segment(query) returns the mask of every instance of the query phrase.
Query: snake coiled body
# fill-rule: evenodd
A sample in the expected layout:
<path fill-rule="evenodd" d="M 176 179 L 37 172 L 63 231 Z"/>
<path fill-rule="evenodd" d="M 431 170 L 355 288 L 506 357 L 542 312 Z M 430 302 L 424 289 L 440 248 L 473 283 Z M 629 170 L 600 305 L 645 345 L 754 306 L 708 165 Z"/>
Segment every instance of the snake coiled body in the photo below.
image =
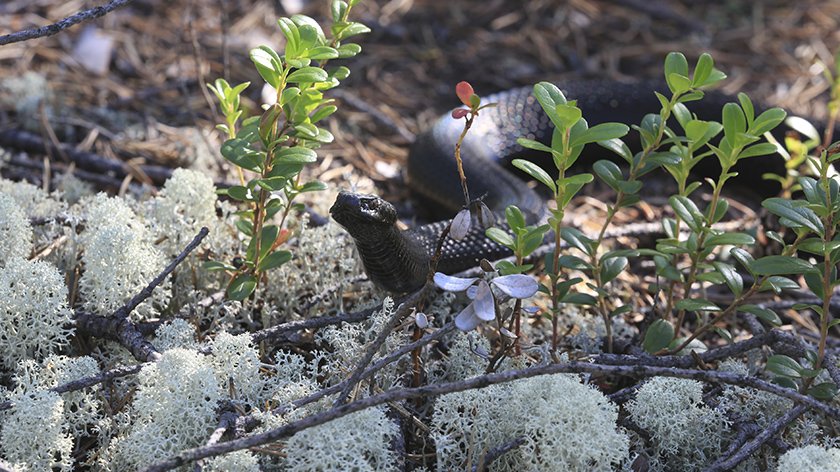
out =
<path fill-rule="evenodd" d="M 509 204 L 518 205 L 530 225 L 545 217 L 547 209 L 545 199 L 503 166 L 511 160 L 529 152 L 516 143 L 517 138 L 524 137 L 549 144 L 554 127 L 532 94 L 532 88 L 520 88 L 484 97 L 482 103 L 499 102 L 499 107 L 482 109 L 462 145 L 461 154 L 472 197 L 486 195 L 484 202 L 499 216 Z M 355 241 L 368 276 L 377 285 L 393 292 L 404 292 L 422 285 L 427 279 L 432 252 L 446 221 L 400 231 L 396 227 L 396 212 L 392 205 L 376 196 L 341 193 L 331 209 L 332 217 L 347 230 Z M 455 120 L 447 113 L 429 129 L 419 135 L 411 149 L 406 168 L 406 179 L 413 193 L 428 217 L 437 218 L 452 217 L 464 204 L 454 153 L 455 144 L 463 128 L 463 120 Z M 660 105 L 652 90 L 664 91 L 664 85 L 644 88 L 627 82 L 569 82 L 561 88 L 568 99 L 576 99 L 589 126 L 608 121 L 636 124 L 648 113 L 658 113 Z M 511 255 L 509 250 L 487 238 L 475 220 L 465 241 L 446 240 L 437 271 L 451 273 L 475 267 L 482 258 L 493 260 Z M 738 99 L 719 93 L 708 93 L 703 100 L 689 103 L 689 109 L 701 119 L 719 121 L 723 104 Z M 763 185 L 760 175 L 768 171 L 783 172 L 783 163 L 777 155 L 765 161 L 756 176 L 755 168 L 741 168 L 742 180 L 751 181 L 753 186 Z M 588 169 L 596 159 L 615 157 L 596 145 L 589 145 L 577 162 Z M 715 169 L 701 169 L 700 174 L 714 175 Z M 771 194 L 773 190 L 758 188 L 762 192 Z M 756 106 L 756 115 L 765 108 Z"/>

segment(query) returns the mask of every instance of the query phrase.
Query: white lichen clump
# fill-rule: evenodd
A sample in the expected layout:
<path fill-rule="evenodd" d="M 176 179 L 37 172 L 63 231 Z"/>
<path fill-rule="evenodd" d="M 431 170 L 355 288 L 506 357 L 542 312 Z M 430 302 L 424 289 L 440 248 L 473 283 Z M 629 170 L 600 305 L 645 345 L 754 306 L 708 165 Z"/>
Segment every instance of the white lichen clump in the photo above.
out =
<path fill-rule="evenodd" d="M 113 471 L 130 470 L 154 463 L 186 449 L 201 445 L 213 430 L 217 422 L 216 409 L 223 393 L 216 379 L 216 375 L 208 358 L 194 351 L 182 349 L 171 349 L 163 354 L 162 360 L 142 370 L 138 377 L 139 385 L 133 400 L 132 411 L 133 420 L 128 434 L 114 439 L 100 459 L 100 466 L 105 470 Z"/>
<path fill-rule="evenodd" d="M 447 357 L 439 362 L 435 369 L 430 369 L 428 381 L 432 384 L 457 381 L 485 374 L 488 361 L 477 354 L 472 350 L 485 353 L 491 352 L 490 341 L 484 336 L 477 336 L 467 332 L 458 331 L 451 340 Z"/>
<path fill-rule="evenodd" d="M 727 385 L 721 398 L 719 408 L 724 411 L 732 411 L 737 412 L 742 416 L 754 420 L 759 427 L 766 428 L 793 408 L 794 404 L 793 400 L 781 397 L 770 392 L 762 391 L 749 387 L 742 387 L 731 385 Z M 747 365 L 742 361 L 731 359 L 722 361 L 718 369 L 722 372 L 732 372 L 740 375 L 749 376 Z"/>
<path fill-rule="evenodd" d="M 13 197 L 4 193 L 0 193 L 0 268 L 6 266 L 11 259 L 18 258 L 23 258 L 28 257 L 33 248 L 32 238 L 33 234 L 31 226 L 26 216 Z"/>
<path fill-rule="evenodd" d="M 307 227 L 308 220 L 305 215 L 299 222 L 298 244 L 291 261 L 274 270 L 268 272 L 269 282 L 266 287 L 286 286 L 284 291 L 271 291 L 265 294 L 273 300 L 279 312 L 288 313 L 299 305 L 299 292 L 304 291 L 317 294 L 345 281 L 360 272 L 360 266 L 353 254 L 355 246 L 338 225 L 330 224 L 314 228 Z M 338 304 L 339 295 L 322 303 L 320 307 L 328 309 Z"/>
<path fill-rule="evenodd" d="M 156 237 L 167 237 L 165 244 L 169 254 L 174 257 L 180 253 L 183 249 L 195 236 L 203 226 L 209 226 L 217 219 L 215 206 L 217 198 L 212 180 L 207 176 L 195 171 L 180 168 L 174 170 L 171 177 L 166 181 L 158 196 L 151 204 L 151 215 L 154 220 Z"/>
<path fill-rule="evenodd" d="M 53 217 L 65 211 L 68 206 L 66 202 L 61 200 L 61 192 L 56 192 L 48 193 L 40 187 L 27 182 L 16 182 L 4 179 L 0 181 L 0 193 L 5 193 L 13 198 L 22 212 L 29 217 Z"/>
<path fill-rule="evenodd" d="M 68 433 L 68 425 L 64 416 L 65 408 L 63 399 L 57 393 L 44 390 L 30 393 L 22 392 L 11 396 L 12 408 L 0 414 L 0 446 L 2 457 L 13 469 L 23 472 L 36 472 L 53 470 L 68 471 L 73 470 L 73 439 Z"/>
<path fill-rule="evenodd" d="M 702 470 L 719 457 L 728 435 L 726 419 L 720 411 L 706 407 L 702 401 L 702 383 L 694 380 L 660 377 L 649 380 L 637 392 L 636 399 L 628 403 L 627 407 L 632 421 L 651 434 L 651 440 L 654 446 L 651 455 L 651 470 L 678 470 L 689 471 Z"/>
<path fill-rule="evenodd" d="M 15 378 L 15 394 L 49 389 L 83 378 L 96 376 L 100 374 L 100 370 L 95 360 L 87 356 L 73 358 L 59 355 L 50 355 L 41 364 L 30 358 L 19 363 Z M 76 438 L 88 435 L 87 426 L 95 423 L 103 419 L 103 413 L 100 398 L 91 388 L 61 393 L 64 404 L 64 417 L 71 435 Z"/>
<path fill-rule="evenodd" d="M 243 450 L 239 450 L 225 455 L 215 457 L 209 460 L 203 469 L 205 472 L 259 472 L 260 470 L 258 457 L 252 452 Z"/>
<path fill-rule="evenodd" d="M 327 374 L 329 378 L 324 381 L 329 385 L 343 381 L 346 377 L 348 372 L 352 372 L 366 353 L 367 347 L 377 337 L 394 313 L 394 302 L 389 296 L 383 301 L 382 310 L 372 314 L 366 322 L 358 323 L 343 323 L 338 326 L 330 326 L 316 333 L 316 342 L 320 344 L 327 343 L 333 348 L 325 354 L 327 362 L 323 369 L 321 374 Z M 372 359 L 373 363 L 406 344 L 404 338 L 396 331 L 388 335 L 378 353 Z M 390 382 L 396 378 L 399 362 L 394 362 L 381 370 L 378 378 L 378 386 L 384 390 L 388 390 L 391 386 Z"/>
<path fill-rule="evenodd" d="M 246 333 L 235 336 L 225 332 L 220 332 L 215 338 L 212 345 L 212 362 L 220 387 L 225 388 L 232 382 L 242 401 L 255 406 L 261 406 L 261 395 L 265 387 L 262 375 L 260 371 L 262 365 L 252 343 L 250 334 Z"/>
<path fill-rule="evenodd" d="M 87 311 L 104 316 L 113 312 L 125 304 L 166 267 L 166 261 L 162 252 L 152 244 L 151 237 L 147 229 L 123 200 L 99 194 L 95 198 L 89 210 L 85 241 L 86 252 L 83 258 L 86 270 L 80 280 L 80 293 Z M 152 297 L 132 312 L 132 317 L 137 320 L 158 315 L 165 306 L 168 299 L 168 281 L 154 290 Z"/>
<path fill-rule="evenodd" d="M 836 448 L 831 448 L 827 449 L 816 445 L 810 445 L 799 448 L 793 449 L 782 455 L 779 461 L 777 471 L 780 472 L 818 472 L 835 471 L 840 470 L 840 449 Z"/>
<path fill-rule="evenodd" d="M 67 344 L 73 332 L 72 313 L 67 302 L 68 290 L 60 273 L 49 263 L 42 261 L 28 261 L 24 259 L 14 259 L 0 271 L 0 353 L 0 364 L 9 369 L 15 368 L 19 362 L 25 359 L 41 360 Z"/>
<path fill-rule="evenodd" d="M 199 247 L 188 255 L 186 260 L 178 266 L 170 276 L 173 308 L 178 309 L 205 296 L 207 292 L 217 290 L 219 286 L 228 282 L 225 272 L 203 270 L 202 266 L 208 255 L 214 260 L 230 261 L 233 255 L 241 252 L 240 242 L 231 232 L 233 213 L 238 210 L 228 202 L 219 203 L 213 182 L 207 175 L 188 169 L 175 169 L 157 196 L 145 206 L 143 212 L 150 227 L 154 239 L 167 258 L 172 259 L 178 256 L 198 234 L 202 227 L 207 227 L 209 232 Z M 222 217 L 217 217 L 217 205 L 221 211 Z"/>
<path fill-rule="evenodd" d="M 397 471 L 396 456 L 389 445 L 398 432 L 398 426 L 388 419 L 382 408 L 375 407 L 359 411 L 315 427 L 298 432 L 290 439 L 286 447 L 287 459 L 286 465 L 289 472 L 312 472 L 331 471 L 384 472 Z"/>
<path fill-rule="evenodd" d="M 556 374 L 519 380 L 476 390 L 470 390 L 443 395 L 436 401 L 431 432 L 437 449 L 438 470 L 461 470 L 477 463 L 483 453 L 519 437 L 525 437 L 525 444 L 503 455 L 489 466 L 490 471 L 554 470 L 573 471 L 610 471 L 628 455 L 629 438 L 615 427 L 618 417 L 617 408 L 600 393 L 580 383 L 576 375 Z"/>
<path fill-rule="evenodd" d="M 174 348 L 195 349 L 199 346 L 195 338 L 196 332 L 196 326 L 183 319 L 177 318 L 156 328 L 154 344 L 158 351 L 162 352 Z"/>

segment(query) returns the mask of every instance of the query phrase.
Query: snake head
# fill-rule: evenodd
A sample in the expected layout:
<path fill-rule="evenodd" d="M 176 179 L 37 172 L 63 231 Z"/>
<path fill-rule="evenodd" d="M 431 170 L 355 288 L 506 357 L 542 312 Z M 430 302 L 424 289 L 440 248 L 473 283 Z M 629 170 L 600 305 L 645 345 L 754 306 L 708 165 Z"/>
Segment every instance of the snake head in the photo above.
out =
<path fill-rule="evenodd" d="M 352 193 L 341 191 L 330 211 L 331 216 L 355 238 L 359 238 L 360 234 L 372 233 L 393 228 L 397 218 L 397 212 L 393 205 L 375 195 Z"/>

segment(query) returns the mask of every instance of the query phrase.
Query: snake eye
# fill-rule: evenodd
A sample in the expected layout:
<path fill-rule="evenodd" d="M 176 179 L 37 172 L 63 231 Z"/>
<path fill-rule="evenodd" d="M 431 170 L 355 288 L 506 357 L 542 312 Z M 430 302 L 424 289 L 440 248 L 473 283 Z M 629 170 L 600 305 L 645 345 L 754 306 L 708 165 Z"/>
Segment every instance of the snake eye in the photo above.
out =
<path fill-rule="evenodd" d="M 365 210 L 372 211 L 377 211 L 379 207 L 379 203 L 378 200 L 372 199 L 368 199 L 363 202 L 363 206 Z"/>

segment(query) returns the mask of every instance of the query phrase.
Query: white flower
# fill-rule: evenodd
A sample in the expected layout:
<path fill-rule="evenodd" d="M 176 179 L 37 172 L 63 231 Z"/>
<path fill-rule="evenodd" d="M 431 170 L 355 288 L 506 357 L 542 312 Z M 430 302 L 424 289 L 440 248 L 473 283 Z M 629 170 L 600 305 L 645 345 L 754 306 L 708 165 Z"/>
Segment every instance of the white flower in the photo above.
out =
<path fill-rule="evenodd" d="M 459 278 L 436 272 L 433 279 L 437 286 L 444 290 L 456 292 L 467 290 L 467 295 L 474 301 L 465 308 L 456 318 L 455 323 L 458 328 L 464 331 L 469 331 L 476 328 L 483 321 L 489 321 L 494 319 L 496 314 L 496 300 L 490 287 L 490 283 L 512 298 L 523 299 L 533 296 L 538 291 L 538 283 L 534 278 L 521 274 L 514 274 L 497 277 L 488 284 L 485 280 L 476 278 Z M 473 291 L 473 285 L 478 282 L 477 287 Z"/>

